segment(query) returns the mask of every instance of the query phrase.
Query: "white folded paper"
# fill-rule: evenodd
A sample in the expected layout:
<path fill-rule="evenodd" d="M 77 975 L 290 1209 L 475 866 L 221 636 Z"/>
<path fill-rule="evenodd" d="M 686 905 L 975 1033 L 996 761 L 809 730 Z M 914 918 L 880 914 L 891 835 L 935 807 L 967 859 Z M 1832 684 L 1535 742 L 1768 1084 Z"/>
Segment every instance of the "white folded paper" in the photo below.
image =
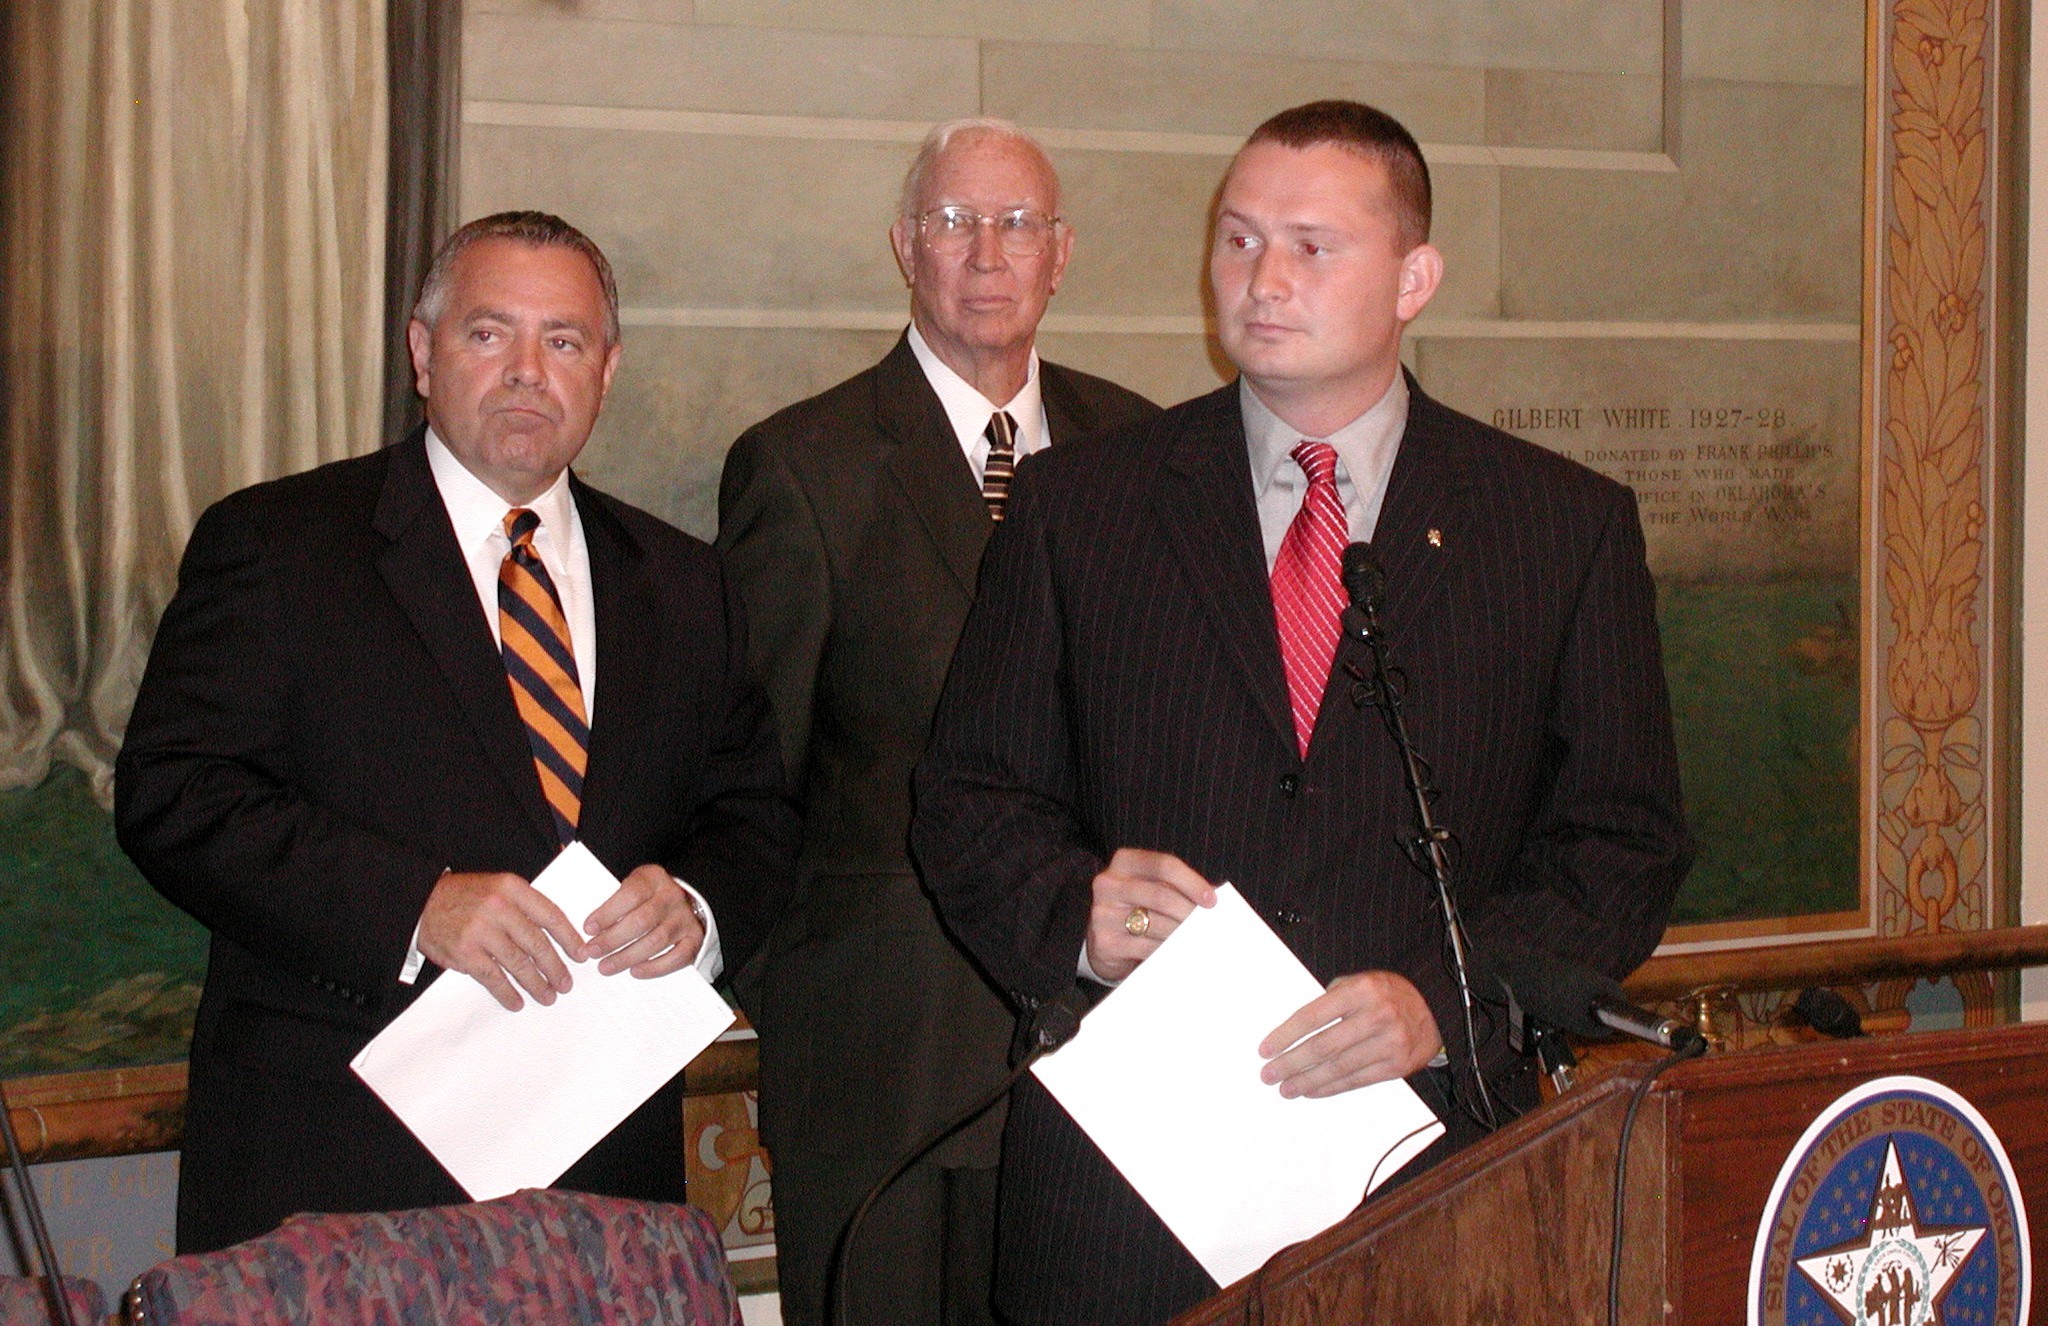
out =
<path fill-rule="evenodd" d="M 547 1187 L 735 1021 L 731 1010 L 694 967 L 652 980 L 599 975 L 596 961 L 570 965 L 573 986 L 548 1007 L 527 998 L 522 1010 L 507 1012 L 480 983 L 459 973 L 445 973 L 352 1060 L 352 1067 L 475 1200 L 488 1200 L 526 1187 Z M 579 926 L 620 884 L 582 844 L 571 844 L 532 882 Z"/>
<path fill-rule="evenodd" d="M 1033 1071 L 1219 1285 L 1228 1285 L 1262 1265 L 1275 1251 L 1331 1227 L 1445 1130 L 1407 1082 L 1395 1080 L 1321 1099 L 1285 1098 L 1261 1079 L 1260 1041 L 1324 988 L 1232 886 L 1225 884 L 1213 909 L 1197 908 L 1129 978 L 1086 1016 L 1074 1040 L 1036 1065 Z"/>

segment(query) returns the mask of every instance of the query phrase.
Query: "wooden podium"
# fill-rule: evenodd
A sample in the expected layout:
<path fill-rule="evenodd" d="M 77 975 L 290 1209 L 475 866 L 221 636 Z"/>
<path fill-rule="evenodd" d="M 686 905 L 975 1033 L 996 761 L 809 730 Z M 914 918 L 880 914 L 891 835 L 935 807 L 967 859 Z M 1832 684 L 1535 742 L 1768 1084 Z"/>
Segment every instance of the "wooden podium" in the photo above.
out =
<path fill-rule="evenodd" d="M 1934 1079 L 1966 1098 L 1998 1134 L 2018 1176 L 2022 1203 L 2030 1203 L 2034 1265 L 2048 1268 L 2048 1024 L 1930 1033 L 1751 1050 L 1680 1064 L 1653 1083 L 1636 1122 L 1627 1176 L 1620 1320 L 1635 1326 L 1738 1326 L 1747 1319 L 1746 1295 L 1755 1238 L 1778 1171 L 1810 1123 L 1844 1092 L 1871 1079 L 1898 1074 Z M 1285 1250 L 1262 1269 L 1176 1319 L 1176 1326 L 1231 1323 L 1604 1323 L 1615 1163 L 1622 1117 L 1649 1064 L 1633 1064 L 1540 1108 L 1313 1239 Z M 2048 1311 L 2048 1301 L 2036 1293 L 2035 1315 Z"/>

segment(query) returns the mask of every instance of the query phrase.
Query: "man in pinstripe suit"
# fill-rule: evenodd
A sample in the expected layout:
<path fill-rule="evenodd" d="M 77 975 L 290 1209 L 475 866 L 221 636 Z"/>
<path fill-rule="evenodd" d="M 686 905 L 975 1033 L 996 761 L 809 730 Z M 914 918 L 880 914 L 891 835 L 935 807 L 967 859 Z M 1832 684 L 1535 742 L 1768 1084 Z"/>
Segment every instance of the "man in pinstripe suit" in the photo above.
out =
<path fill-rule="evenodd" d="M 1023 477 L 989 555 L 919 780 L 913 844 L 948 923 L 994 978 L 1026 1007 L 1081 989 L 1091 997 L 1130 973 L 1220 881 L 1235 883 L 1328 988 L 1266 1038 L 1264 1079 L 1285 1096 L 1322 1096 L 1405 1075 L 1440 1112 L 1449 1133 L 1414 1169 L 1479 1136 L 1471 1074 L 1435 1064 L 1471 1062 L 1431 891 L 1404 853 L 1414 816 L 1393 746 L 1356 678 L 1370 664 L 1362 646 L 1336 639 L 1336 556 L 1345 540 L 1370 541 L 1387 576 L 1382 622 L 1406 675 L 1408 724 L 1435 768 L 1437 818 L 1458 833 L 1460 901 L 1476 945 L 1532 944 L 1622 975 L 1652 950 L 1689 859 L 1650 583 L 1632 495 L 1618 484 L 1438 405 L 1399 366 L 1400 336 L 1440 283 L 1443 258 L 1427 243 L 1430 184 L 1418 147 L 1398 122 L 1358 103 L 1319 102 L 1276 115 L 1238 153 L 1219 197 L 1210 263 L 1220 339 L 1241 380 L 1100 442 L 1053 454 Z M 1055 1102 L 1027 1078 L 1006 1137 L 997 1306 L 1015 1322 L 1164 1320 L 1216 1287 Z M 1471 1047 L 1497 1097 L 1532 1104 L 1534 1082 L 1488 1019 Z"/>

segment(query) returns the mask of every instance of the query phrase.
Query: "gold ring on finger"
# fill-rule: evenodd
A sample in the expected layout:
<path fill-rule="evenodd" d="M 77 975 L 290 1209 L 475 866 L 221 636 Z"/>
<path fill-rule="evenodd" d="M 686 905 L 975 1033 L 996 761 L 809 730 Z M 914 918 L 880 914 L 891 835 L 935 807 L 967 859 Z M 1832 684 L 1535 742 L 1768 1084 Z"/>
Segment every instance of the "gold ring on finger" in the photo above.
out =
<path fill-rule="evenodd" d="M 1135 937 L 1143 937 L 1149 930 L 1151 922 L 1150 912 L 1140 905 L 1131 909 L 1124 922 L 1124 927 L 1129 934 Z"/>

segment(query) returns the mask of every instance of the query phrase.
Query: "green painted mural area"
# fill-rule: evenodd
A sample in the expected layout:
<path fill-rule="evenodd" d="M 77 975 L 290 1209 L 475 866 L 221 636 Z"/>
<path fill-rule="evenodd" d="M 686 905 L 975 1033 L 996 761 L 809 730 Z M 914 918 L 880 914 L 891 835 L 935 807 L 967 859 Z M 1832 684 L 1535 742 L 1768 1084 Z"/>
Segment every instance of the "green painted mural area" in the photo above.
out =
<path fill-rule="evenodd" d="M 96 803 L 84 774 L 60 765 L 38 788 L 0 792 L 0 1013 L 0 1077 L 161 1062 L 184 1058 L 204 967 L 205 932 L 149 888 L 115 843 L 111 815 Z"/>
<path fill-rule="evenodd" d="M 1677 925 L 1852 910 L 1858 906 L 1856 740 L 1858 716 L 1858 587 L 1850 576 L 1744 583 L 1660 585 L 1659 611 L 1689 818 L 1701 850 L 1671 918 Z"/>

